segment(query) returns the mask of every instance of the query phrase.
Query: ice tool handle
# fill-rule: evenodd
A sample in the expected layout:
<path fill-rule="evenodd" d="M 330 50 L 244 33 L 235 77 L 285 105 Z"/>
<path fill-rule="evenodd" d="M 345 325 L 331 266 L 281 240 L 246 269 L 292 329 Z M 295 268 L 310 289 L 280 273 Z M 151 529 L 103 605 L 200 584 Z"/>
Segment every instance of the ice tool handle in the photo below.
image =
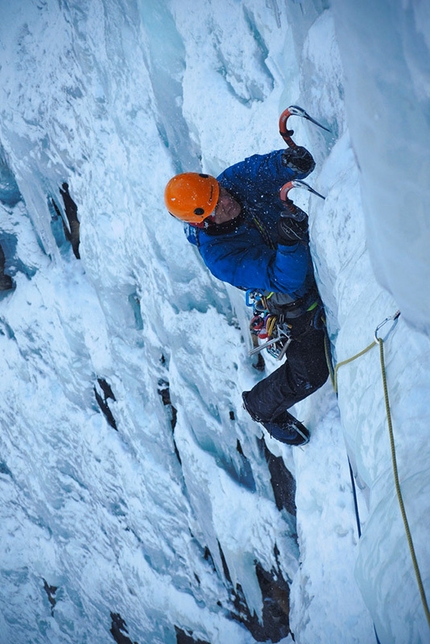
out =
<path fill-rule="evenodd" d="M 295 131 L 287 128 L 287 124 L 289 116 L 299 116 L 308 120 L 328 132 L 330 132 L 330 130 L 318 122 L 314 119 L 301 107 L 292 105 L 285 109 L 282 113 L 279 120 L 279 128 L 280 134 L 288 146 L 293 148 L 297 147 L 296 143 L 291 138 Z"/>
<path fill-rule="evenodd" d="M 280 190 L 279 195 L 284 204 L 286 211 L 288 211 L 287 216 L 291 216 L 299 221 L 303 221 L 307 216 L 307 214 L 297 206 L 292 201 L 288 196 L 289 191 L 294 188 L 299 188 L 304 189 L 314 194 L 323 199 L 325 199 L 325 197 L 312 188 L 309 184 L 301 180 L 293 180 L 284 184 Z"/>

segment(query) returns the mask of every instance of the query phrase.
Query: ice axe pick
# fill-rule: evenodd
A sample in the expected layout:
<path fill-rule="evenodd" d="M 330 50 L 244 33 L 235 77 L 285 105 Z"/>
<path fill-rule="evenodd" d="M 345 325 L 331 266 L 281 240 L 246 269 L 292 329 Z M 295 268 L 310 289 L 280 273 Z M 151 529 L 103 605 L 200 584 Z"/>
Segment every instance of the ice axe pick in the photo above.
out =
<path fill-rule="evenodd" d="M 303 220 L 306 216 L 306 213 L 293 203 L 293 202 L 288 196 L 289 191 L 294 188 L 299 188 L 304 189 L 321 198 L 325 200 L 325 197 L 314 189 L 308 184 L 301 180 L 292 180 L 284 184 L 280 190 L 279 195 L 285 206 L 293 217 L 299 220 Z"/>
<path fill-rule="evenodd" d="M 295 131 L 287 128 L 287 124 L 289 116 L 299 116 L 306 119 L 328 132 L 331 132 L 328 128 L 324 126 L 313 118 L 302 108 L 298 106 L 292 105 L 285 109 L 282 113 L 279 120 L 279 128 L 280 134 L 288 146 L 294 148 L 298 146 L 295 143 L 291 138 Z"/>

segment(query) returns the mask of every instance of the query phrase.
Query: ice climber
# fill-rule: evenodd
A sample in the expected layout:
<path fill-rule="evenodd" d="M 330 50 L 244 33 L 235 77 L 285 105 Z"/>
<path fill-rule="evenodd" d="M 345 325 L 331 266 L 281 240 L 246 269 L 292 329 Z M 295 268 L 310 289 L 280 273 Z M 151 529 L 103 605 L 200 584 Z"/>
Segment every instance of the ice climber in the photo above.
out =
<path fill-rule="evenodd" d="M 301 211 L 304 218 L 300 221 L 290 215 L 279 195 L 281 186 L 290 180 L 303 179 L 314 169 L 315 163 L 311 155 L 305 148 L 296 146 L 262 155 L 254 155 L 228 168 L 216 178 L 209 175 L 190 172 L 177 175 L 168 182 L 165 191 L 165 203 L 169 213 L 188 224 L 187 232 L 188 240 L 196 245 L 205 264 L 214 276 L 241 289 L 256 291 L 263 296 L 269 312 L 275 313 L 287 324 L 291 339 L 287 351 L 287 360 L 276 370 L 243 394 L 244 406 L 252 418 L 263 425 L 273 437 L 284 443 L 298 446 L 309 441 L 309 430 L 289 413 L 288 409 L 314 392 L 326 382 L 328 376 L 322 315 L 323 309 L 316 285 L 310 253 L 307 216 Z"/>

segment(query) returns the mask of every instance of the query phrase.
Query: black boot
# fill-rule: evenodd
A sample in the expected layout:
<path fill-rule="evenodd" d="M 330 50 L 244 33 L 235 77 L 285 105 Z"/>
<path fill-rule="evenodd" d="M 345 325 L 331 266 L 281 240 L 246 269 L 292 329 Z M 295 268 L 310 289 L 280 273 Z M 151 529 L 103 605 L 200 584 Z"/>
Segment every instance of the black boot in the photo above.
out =
<path fill-rule="evenodd" d="M 253 419 L 263 425 L 272 437 L 286 444 L 298 446 L 307 444 L 310 438 L 310 434 L 307 428 L 286 410 L 274 419 L 270 421 L 263 420 L 251 412 L 247 404 L 247 394 L 250 392 L 243 392 L 242 396 L 243 400 L 243 406 Z"/>
<path fill-rule="evenodd" d="M 308 429 L 299 421 L 286 410 L 282 415 L 281 419 L 278 419 L 274 422 L 263 422 L 261 423 L 267 430 L 272 437 L 281 442 L 291 445 L 297 446 L 304 445 L 310 441 L 310 435 Z"/>

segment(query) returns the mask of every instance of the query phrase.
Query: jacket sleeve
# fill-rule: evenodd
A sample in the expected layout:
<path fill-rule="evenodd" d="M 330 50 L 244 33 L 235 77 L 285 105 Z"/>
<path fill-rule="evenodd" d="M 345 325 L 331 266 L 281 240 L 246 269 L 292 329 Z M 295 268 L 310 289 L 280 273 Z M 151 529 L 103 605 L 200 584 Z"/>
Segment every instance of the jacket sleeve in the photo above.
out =
<path fill-rule="evenodd" d="M 242 289 L 257 289 L 263 291 L 274 291 L 288 294 L 294 297 L 299 297 L 307 291 L 311 264 L 309 251 L 307 245 L 300 243 L 290 246 L 279 245 L 276 251 L 263 245 L 253 246 L 237 244 L 237 239 L 234 244 L 230 244 L 224 240 L 217 238 L 211 242 L 200 246 L 200 252 L 205 263 L 211 272 L 219 279 Z"/>
<path fill-rule="evenodd" d="M 218 178 L 218 179 L 226 189 L 237 195 L 243 192 L 246 196 L 250 193 L 258 195 L 269 195 L 278 197 L 279 191 L 283 184 L 293 179 L 303 179 L 310 173 L 304 173 L 296 172 L 284 165 L 283 160 L 283 155 L 286 150 L 281 149 L 264 155 L 254 155 L 226 169 Z"/>

